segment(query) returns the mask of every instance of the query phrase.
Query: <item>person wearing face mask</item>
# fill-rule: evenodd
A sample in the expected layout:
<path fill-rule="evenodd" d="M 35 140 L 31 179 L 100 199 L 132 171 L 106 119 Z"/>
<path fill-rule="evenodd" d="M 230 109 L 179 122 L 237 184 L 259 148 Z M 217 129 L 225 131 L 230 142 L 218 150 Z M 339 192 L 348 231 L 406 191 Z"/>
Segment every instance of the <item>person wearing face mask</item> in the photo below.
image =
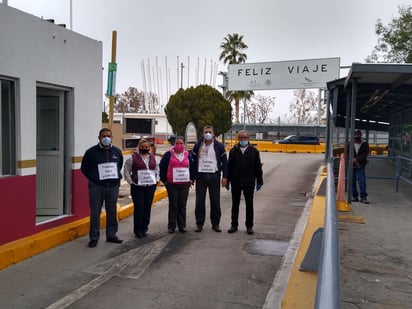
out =
<path fill-rule="evenodd" d="M 90 213 L 89 247 L 93 248 L 97 246 L 100 235 L 100 214 L 104 202 L 106 214 L 106 242 L 119 243 L 123 241 L 116 236 L 118 230 L 117 213 L 117 202 L 121 177 L 121 169 L 123 165 L 123 156 L 120 149 L 112 145 L 112 132 L 106 128 L 102 128 L 99 133 L 99 143 L 86 151 L 81 162 L 81 171 L 88 180 L 89 201 Z"/>
<path fill-rule="evenodd" d="M 172 234 L 175 233 L 176 225 L 181 233 L 186 233 L 186 206 L 190 187 L 194 182 L 194 163 L 190 153 L 184 146 L 184 138 L 178 135 L 175 139 L 175 144 L 169 151 L 165 152 L 159 164 L 160 178 L 167 190 L 169 203 L 168 216 L 168 232 Z"/>
<path fill-rule="evenodd" d="M 195 164 L 196 198 L 195 206 L 196 228 L 195 232 L 201 232 L 205 221 L 206 213 L 205 206 L 206 193 L 209 189 L 210 207 L 210 217 L 212 228 L 215 232 L 221 232 L 220 225 L 221 212 L 220 201 L 220 186 L 226 186 L 227 180 L 227 155 L 223 144 L 218 141 L 214 138 L 214 131 L 212 126 L 205 126 L 203 130 L 203 137 L 194 145 L 192 152 Z"/>
<path fill-rule="evenodd" d="M 365 169 L 369 152 L 369 146 L 367 142 L 361 138 L 361 130 L 355 130 L 354 135 L 354 139 L 353 144 L 354 148 L 353 159 L 352 189 L 352 202 L 359 202 L 369 204 L 367 197 L 368 195 L 366 191 L 366 174 Z M 346 158 L 348 157 L 350 146 L 348 142 L 345 149 Z M 359 192 L 357 189 L 357 182 L 359 186 Z"/>
<path fill-rule="evenodd" d="M 226 189 L 229 190 L 231 185 L 232 204 L 231 215 L 231 226 L 227 233 L 235 233 L 238 229 L 238 225 L 239 207 L 241 198 L 241 194 L 243 191 L 246 207 L 246 230 L 248 234 L 253 234 L 254 216 L 254 204 L 253 206 L 254 190 L 259 191 L 263 185 L 263 174 L 261 161 L 259 151 L 249 143 L 249 134 L 245 131 L 240 131 L 238 134 L 238 138 L 239 142 L 230 150 L 228 164 L 228 179 Z"/>
<path fill-rule="evenodd" d="M 134 233 L 137 238 L 142 238 L 147 236 L 148 227 L 150 223 L 151 210 L 153 199 L 155 193 L 158 180 L 158 174 L 159 168 L 155 156 L 150 151 L 150 146 L 148 140 L 144 139 L 141 139 L 138 144 L 137 150 L 126 160 L 124 168 L 125 180 L 131 185 L 131 194 L 134 206 L 133 220 L 134 226 Z"/>

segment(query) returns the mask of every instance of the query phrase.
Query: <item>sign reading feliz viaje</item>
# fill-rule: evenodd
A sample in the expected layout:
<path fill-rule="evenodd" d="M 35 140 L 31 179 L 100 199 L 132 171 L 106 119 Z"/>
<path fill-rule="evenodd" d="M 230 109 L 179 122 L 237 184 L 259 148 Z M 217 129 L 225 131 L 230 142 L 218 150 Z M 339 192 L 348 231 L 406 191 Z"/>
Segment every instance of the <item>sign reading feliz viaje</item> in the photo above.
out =
<path fill-rule="evenodd" d="M 259 90 L 301 89 L 312 88 L 325 88 L 327 82 L 332 81 L 339 78 L 340 62 L 340 58 L 325 58 L 321 59 L 314 59 L 290 61 L 256 63 L 234 64 L 229 64 L 228 69 L 228 91 L 234 91 Z"/>

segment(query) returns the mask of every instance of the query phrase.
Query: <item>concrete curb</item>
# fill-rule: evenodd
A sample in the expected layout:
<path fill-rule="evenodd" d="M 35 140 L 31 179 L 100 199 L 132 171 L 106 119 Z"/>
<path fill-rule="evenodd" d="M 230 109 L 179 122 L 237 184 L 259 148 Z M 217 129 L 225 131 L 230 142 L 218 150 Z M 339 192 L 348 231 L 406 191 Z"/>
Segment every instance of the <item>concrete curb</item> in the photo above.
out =
<path fill-rule="evenodd" d="M 317 280 L 317 273 L 300 271 L 300 266 L 305 256 L 314 233 L 318 228 L 324 226 L 324 221 L 326 202 L 326 196 L 317 194 L 322 183 L 327 176 L 325 167 L 321 167 L 320 173 L 314 186 L 314 196 L 307 220 L 305 229 L 301 237 L 291 270 L 285 293 L 281 302 L 281 309 L 298 308 L 313 308 L 315 303 Z"/>
<path fill-rule="evenodd" d="M 82 219 L 47 230 L 28 237 L 23 238 L 0 246 L 0 270 L 29 258 L 59 245 L 88 234 L 89 230 L 89 217 Z M 118 217 L 119 221 L 124 219 L 133 214 L 133 203 L 120 207 L 118 204 Z M 168 196 L 165 188 L 159 188 L 155 193 L 153 204 Z M 106 219 L 105 211 L 101 213 L 101 228 L 105 227 Z"/>

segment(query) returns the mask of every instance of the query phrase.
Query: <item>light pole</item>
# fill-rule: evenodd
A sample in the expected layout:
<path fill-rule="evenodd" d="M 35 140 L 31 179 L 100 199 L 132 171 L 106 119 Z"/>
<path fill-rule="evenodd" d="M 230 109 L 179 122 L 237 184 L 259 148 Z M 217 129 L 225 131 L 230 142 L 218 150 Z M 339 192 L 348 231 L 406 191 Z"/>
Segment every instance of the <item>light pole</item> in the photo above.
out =
<path fill-rule="evenodd" d="M 183 72 L 184 66 L 182 61 L 181 66 L 181 87 L 183 90 Z"/>

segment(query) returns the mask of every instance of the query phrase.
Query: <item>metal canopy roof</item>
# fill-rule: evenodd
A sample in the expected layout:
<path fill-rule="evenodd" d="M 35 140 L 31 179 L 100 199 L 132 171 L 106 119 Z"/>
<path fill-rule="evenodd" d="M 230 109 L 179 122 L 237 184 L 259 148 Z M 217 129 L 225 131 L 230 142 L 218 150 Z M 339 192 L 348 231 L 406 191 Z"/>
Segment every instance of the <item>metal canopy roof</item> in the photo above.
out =
<path fill-rule="evenodd" d="M 326 83 L 329 91 L 329 98 L 331 101 L 335 125 L 345 127 L 346 111 L 346 105 L 351 103 L 351 97 L 352 89 L 356 90 L 356 109 L 355 118 L 361 120 L 356 123 L 356 128 L 387 130 L 391 114 L 401 112 L 406 109 L 412 107 L 412 64 L 367 64 L 353 63 L 347 77 Z M 387 124 L 382 126 L 382 122 Z"/>

